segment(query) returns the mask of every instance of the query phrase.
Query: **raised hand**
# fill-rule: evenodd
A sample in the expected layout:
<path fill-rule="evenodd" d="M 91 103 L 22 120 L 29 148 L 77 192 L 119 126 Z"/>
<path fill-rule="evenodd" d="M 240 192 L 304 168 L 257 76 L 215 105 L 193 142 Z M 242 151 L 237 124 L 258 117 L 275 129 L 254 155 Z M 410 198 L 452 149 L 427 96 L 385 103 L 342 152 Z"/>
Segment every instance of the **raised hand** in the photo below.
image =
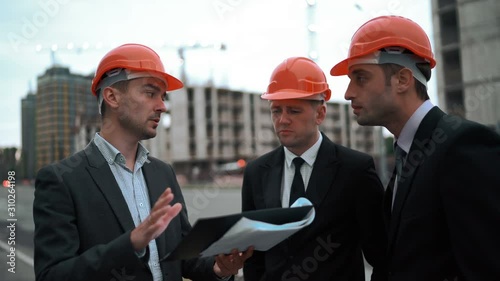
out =
<path fill-rule="evenodd" d="M 136 251 L 139 251 L 143 249 L 148 245 L 150 241 L 158 237 L 167 227 L 172 219 L 179 214 L 182 208 L 182 204 L 177 203 L 172 206 L 169 204 L 173 201 L 174 196 L 170 188 L 167 188 L 159 198 L 152 209 L 149 216 L 131 232 L 131 236 L 130 238 L 133 246 Z"/>

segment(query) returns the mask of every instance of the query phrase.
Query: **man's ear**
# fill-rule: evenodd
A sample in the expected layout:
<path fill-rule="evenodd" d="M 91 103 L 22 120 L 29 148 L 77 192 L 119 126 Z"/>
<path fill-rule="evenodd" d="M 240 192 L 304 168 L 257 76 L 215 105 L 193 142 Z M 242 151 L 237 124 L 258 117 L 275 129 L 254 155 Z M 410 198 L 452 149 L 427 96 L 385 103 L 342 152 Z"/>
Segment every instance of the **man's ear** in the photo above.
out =
<path fill-rule="evenodd" d="M 107 107 L 109 108 L 116 109 L 119 105 L 120 100 L 120 96 L 118 94 L 118 90 L 110 87 L 107 87 L 103 89 L 102 93 L 104 102 L 105 102 Z"/>
<path fill-rule="evenodd" d="M 414 83 L 415 83 L 415 79 L 411 70 L 407 68 L 403 68 L 396 74 L 397 82 L 397 88 L 399 92 L 404 92 L 413 87 Z"/>
<path fill-rule="evenodd" d="M 326 116 L 326 105 L 324 101 L 323 103 L 316 108 L 316 124 L 319 125 L 323 122 Z"/>

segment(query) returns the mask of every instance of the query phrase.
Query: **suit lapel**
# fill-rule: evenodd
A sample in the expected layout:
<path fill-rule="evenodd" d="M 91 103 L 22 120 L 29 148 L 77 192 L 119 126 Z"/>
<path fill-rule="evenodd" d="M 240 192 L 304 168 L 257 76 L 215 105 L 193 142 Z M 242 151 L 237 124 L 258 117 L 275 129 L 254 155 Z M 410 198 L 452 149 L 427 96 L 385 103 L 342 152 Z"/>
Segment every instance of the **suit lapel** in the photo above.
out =
<path fill-rule="evenodd" d="M 115 216 L 122 227 L 124 232 L 135 228 L 135 226 L 126 202 L 109 166 L 95 144 L 92 142 L 84 149 L 90 164 L 87 169 L 94 181 L 113 210 Z M 160 175 L 160 171 L 157 170 L 157 166 L 152 163 L 145 163 L 143 167 L 143 172 L 149 195 L 151 210 L 155 203 L 166 188 L 165 184 L 158 175 Z M 165 232 L 156 239 L 157 246 L 160 257 L 165 255 L 165 251 L 167 242 L 165 238 L 165 234 L 169 228 Z"/>
<path fill-rule="evenodd" d="M 311 176 L 307 185 L 306 194 L 307 199 L 311 202 L 317 211 L 327 194 L 331 188 L 338 169 L 338 163 L 336 153 L 335 144 L 328 139 L 324 134 L 323 139 L 317 154 L 314 164 Z M 290 248 L 295 249 L 300 249 L 301 241 L 304 241 L 307 232 L 300 231 L 291 237 L 286 245 Z"/>
<path fill-rule="evenodd" d="M 396 235 L 400 220 L 401 212 L 412 187 L 412 182 L 419 167 L 426 159 L 428 155 L 424 152 L 422 145 L 427 143 L 431 140 L 433 132 L 440 119 L 445 115 L 438 107 L 433 107 L 427 114 L 422 121 L 418 128 L 406 159 L 402 174 L 401 180 L 398 184 L 391 215 L 389 235 L 389 242 L 391 247 Z"/>
<path fill-rule="evenodd" d="M 312 202 L 314 206 L 319 206 L 331 186 L 337 171 L 337 166 L 335 144 L 328 139 L 324 134 L 323 139 L 320 147 L 307 188 L 306 197 Z M 270 208 L 281 207 L 281 191 L 283 174 L 284 160 L 284 154 L 283 147 L 276 149 L 268 163 L 264 163 L 261 167 L 263 176 L 262 180 L 264 197 L 266 208 Z"/>
<path fill-rule="evenodd" d="M 152 164 L 154 162 L 144 163 L 142 168 L 148 191 L 150 202 L 151 210 L 158 199 L 165 190 L 167 186 L 163 186 L 167 183 L 163 181 L 159 175 L 161 171 L 157 170 L 157 165 Z M 157 247 L 160 257 L 163 257 L 166 253 L 167 245 L 166 233 L 172 228 L 167 228 L 160 236 L 156 238 Z"/>
<path fill-rule="evenodd" d="M 135 226 L 126 202 L 120 189 L 109 166 L 95 144 L 92 141 L 85 149 L 85 153 L 89 161 L 89 165 L 87 169 L 89 173 L 107 201 L 113 211 L 115 216 L 122 227 L 124 232 L 133 229 Z"/>
<path fill-rule="evenodd" d="M 282 207 L 281 200 L 281 190 L 283 174 L 284 160 L 284 154 L 283 147 L 281 146 L 277 149 L 276 149 L 268 163 L 264 163 L 261 167 L 263 171 L 262 175 L 263 191 L 266 208 L 278 208 Z"/>
<path fill-rule="evenodd" d="M 392 205 L 394 186 L 396 174 L 396 167 L 394 167 L 390 180 L 386 188 L 385 194 L 384 195 L 384 200 L 383 202 L 386 228 L 389 233 L 390 227 L 390 223 L 392 212 Z"/>
<path fill-rule="evenodd" d="M 154 204 L 165 190 L 167 186 L 161 186 L 167 183 L 163 182 L 163 184 L 161 178 L 158 176 L 161 171 L 157 171 L 156 166 L 151 162 L 149 163 L 144 163 L 142 168 L 145 180 L 147 185 L 150 202 L 151 209 L 153 208 Z"/>
<path fill-rule="evenodd" d="M 335 144 L 328 139 L 324 134 L 323 139 L 315 161 L 311 176 L 309 180 L 306 192 L 306 196 L 313 204 L 317 208 L 325 197 L 332 184 L 338 169 L 338 163 L 336 160 L 336 155 Z"/>

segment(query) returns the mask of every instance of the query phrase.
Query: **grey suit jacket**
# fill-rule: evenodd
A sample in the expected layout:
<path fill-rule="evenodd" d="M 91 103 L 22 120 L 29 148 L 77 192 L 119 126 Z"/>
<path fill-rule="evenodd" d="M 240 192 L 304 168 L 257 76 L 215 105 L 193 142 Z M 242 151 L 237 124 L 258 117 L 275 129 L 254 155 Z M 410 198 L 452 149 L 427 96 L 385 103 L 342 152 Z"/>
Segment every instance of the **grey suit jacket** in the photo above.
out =
<path fill-rule="evenodd" d="M 107 163 L 95 144 L 91 142 L 85 149 L 64 160 L 41 169 L 36 177 L 33 211 L 35 225 L 34 250 L 36 281 L 79 280 L 85 281 L 136 280 L 144 281 L 153 279 L 147 264 L 148 255 L 142 259 L 137 258 L 130 241 L 130 233 L 134 226 L 132 218 L 120 189 Z M 173 249 L 190 229 L 185 203 L 173 170 L 171 166 L 157 159 L 149 157 L 150 163 L 145 163 L 142 169 L 145 177 L 152 206 L 167 187 L 171 187 L 175 197 L 173 203 L 180 202 L 183 206 L 181 213 L 171 221 L 165 232 L 158 237 L 156 241 L 160 258 Z M 182 276 L 195 280 L 217 280 L 213 270 L 214 259 L 210 258 L 184 261 L 160 262 L 165 281 L 182 281 Z"/>

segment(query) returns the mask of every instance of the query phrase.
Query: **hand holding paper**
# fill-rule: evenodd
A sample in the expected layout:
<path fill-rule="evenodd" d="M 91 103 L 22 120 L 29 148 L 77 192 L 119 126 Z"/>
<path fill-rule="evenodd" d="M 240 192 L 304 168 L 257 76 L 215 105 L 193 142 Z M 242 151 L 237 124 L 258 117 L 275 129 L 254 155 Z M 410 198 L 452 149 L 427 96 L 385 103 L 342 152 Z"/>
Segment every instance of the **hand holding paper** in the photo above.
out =
<path fill-rule="evenodd" d="M 204 256 L 212 256 L 221 253 L 229 253 L 231 249 L 236 248 L 240 251 L 244 251 L 250 246 L 254 246 L 255 250 L 266 251 L 309 224 L 314 220 L 315 214 L 313 207 L 306 216 L 301 220 L 278 225 L 250 219 L 243 217 L 235 224 L 217 241 L 201 253 Z M 290 208 L 308 206 L 312 206 L 312 204 L 307 198 L 299 198 Z"/>
<path fill-rule="evenodd" d="M 253 247 L 250 247 L 249 249 L 243 252 L 238 252 L 238 249 L 233 249 L 229 255 L 221 254 L 215 257 L 214 272 L 217 276 L 221 278 L 225 278 L 232 275 L 236 275 L 241 268 L 243 267 L 244 263 L 248 258 L 252 256 L 253 252 Z"/>
<path fill-rule="evenodd" d="M 245 251 L 250 246 L 254 246 L 255 250 L 265 251 L 284 240 L 296 232 L 313 222 L 315 215 L 315 210 L 311 202 L 305 198 L 300 198 L 289 208 L 273 208 L 248 211 L 242 213 L 210 218 L 199 219 L 188 234 L 174 250 L 160 260 L 170 260 L 187 259 L 202 256 L 212 256 L 220 254 L 229 254 L 231 250 L 236 249 L 241 252 Z"/>

